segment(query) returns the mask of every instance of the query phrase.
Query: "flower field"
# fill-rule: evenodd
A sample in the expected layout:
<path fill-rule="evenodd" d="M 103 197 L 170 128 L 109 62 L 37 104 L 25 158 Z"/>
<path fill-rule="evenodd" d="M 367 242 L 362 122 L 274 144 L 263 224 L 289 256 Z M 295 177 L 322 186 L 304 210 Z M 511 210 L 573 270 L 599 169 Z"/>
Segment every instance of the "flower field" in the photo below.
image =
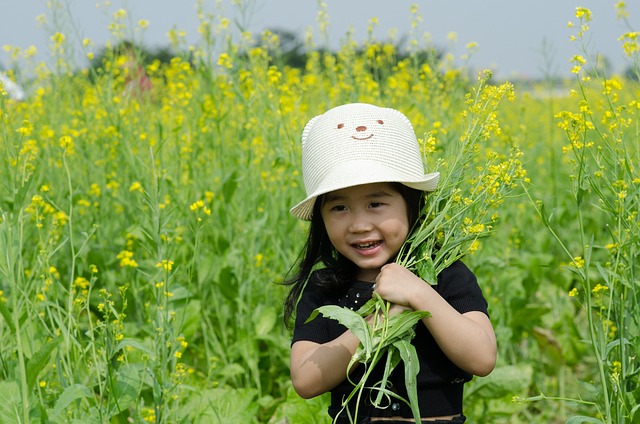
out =
<path fill-rule="evenodd" d="M 56 31 L 50 39 L 54 65 L 39 64 L 37 52 L 13 48 L 14 66 L 35 68 L 37 76 L 26 85 L 29 96 L 20 102 L 0 93 L 0 280 L 0 423 L 328 423 L 328 397 L 302 401 L 291 388 L 288 368 L 289 332 L 282 320 L 283 281 L 305 241 L 306 224 L 291 217 L 287 210 L 305 194 L 300 173 L 300 132 L 309 118 L 343 102 L 366 102 L 400 109 L 412 120 L 430 166 L 437 166 L 465 135 L 470 99 L 481 90 L 476 72 L 454 66 L 446 55 L 425 55 L 415 36 L 406 52 L 374 38 L 360 44 L 347 40 L 337 52 L 310 49 L 304 68 L 288 66 L 279 53 L 276 33 L 231 38 L 228 19 L 200 12 L 202 43 L 187 48 L 179 32 L 170 33 L 174 58 L 133 68 L 130 61 L 143 61 L 139 50 L 106 52 L 101 66 L 77 72 L 69 55 L 73 45 L 70 35 Z M 515 86 L 486 117 L 483 149 L 505 155 L 517 148 L 521 180 L 506 196 L 491 199 L 500 208 L 483 222 L 466 221 L 464 231 L 480 236 L 464 259 L 482 285 L 498 339 L 498 368 L 490 375 L 467 384 L 465 410 L 469 423 L 640 423 L 640 137 L 639 32 L 620 33 L 620 52 L 628 57 L 636 79 L 603 73 L 585 47 L 592 13 L 580 7 L 572 17 L 576 54 L 569 62 L 574 79 Z M 113 43 L 142 36 L 139 28 L 126 27 L 126 10 L 113 13 Z M 505 178 L 500 169 L 472 162 L 478 181 Z M 95 46 L 86 39 L 74 47 L 93 59 Z M 483 89 L 503 90 L 506 83 L 490 81 Z M 624 17 L 624 2 L 617 3 L 618 12 Z"/>

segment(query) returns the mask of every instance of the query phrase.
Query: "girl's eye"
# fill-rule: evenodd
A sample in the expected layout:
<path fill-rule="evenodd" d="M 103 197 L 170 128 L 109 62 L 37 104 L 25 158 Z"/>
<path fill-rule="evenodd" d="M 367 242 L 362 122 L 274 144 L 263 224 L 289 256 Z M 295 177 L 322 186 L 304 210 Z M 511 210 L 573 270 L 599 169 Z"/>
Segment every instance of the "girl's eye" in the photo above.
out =
<path fill-rule="evenodd" d="M 374 202 L 370 203 L 369 207 L 372 208 L 376 208 L 381 206 L 384 204 L 381 202 Z"/>
<path fill-rule="evenodd" d="M 336 205 L 332 207 L 331 208 L 332 211 L 336 211 L 338 212 L 346 210 L 346 206 L 342 205 Z"/>

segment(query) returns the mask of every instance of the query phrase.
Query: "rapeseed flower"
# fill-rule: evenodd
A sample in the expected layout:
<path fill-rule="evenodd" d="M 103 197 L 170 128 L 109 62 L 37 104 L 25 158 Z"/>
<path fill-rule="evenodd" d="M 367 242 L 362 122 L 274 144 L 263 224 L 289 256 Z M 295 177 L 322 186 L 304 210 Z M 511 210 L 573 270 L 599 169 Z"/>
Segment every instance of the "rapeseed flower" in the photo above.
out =
<path fill-rule="evenodd" d="M 609 290 L 609 287 L 606 286 L 599 283 L 592 289 L 592 293 L 596 295 L 601 293 L 602 292 Z"/>
<path fill-rule="evenodd" d="M 164 259 L 154 265 L 158 268 L 160 268 L 167 272 L 171 271 L 174 263 L 174 261 L 166 259 Z"/>
<path fill-rule="evenodd" d="M 138 267 L 138 263 L 133 259 L 133 252 L 128 250 L 123 250 L 117 255 L 117 259 L 119 259 L 120 260 L 119 265 L 121 267 L 129 267 L 136 268 Z"/>

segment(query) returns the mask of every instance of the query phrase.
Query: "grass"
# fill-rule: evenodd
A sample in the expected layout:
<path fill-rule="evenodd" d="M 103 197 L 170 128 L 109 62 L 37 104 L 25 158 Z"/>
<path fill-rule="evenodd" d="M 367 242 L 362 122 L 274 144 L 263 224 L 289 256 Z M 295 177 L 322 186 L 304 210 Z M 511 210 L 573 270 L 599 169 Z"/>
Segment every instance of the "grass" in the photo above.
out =
<path fill-rule="evenodd" d="M 0 95 L 0 141 L 4 157 L 0 170 L 0 422 L 22 422 L 194 422 L 326 422 L 327 396 L 304 402 L 291 391 L 288 369 L 289 334 L 282 322 L 283 279 L 301 247 L 306 225 L 288 216 L 288 208 L 303 196 L 298 137 L 306 120 L 332 106 L 349 101 L 372 102 L 405 111 L 421 136 L 431 134 L 436 141 L 430 154 L 434 161 L 464 134 L 465 97 L 476 81 L 444 61 L 419 61 L 417 52 L 404 58 L 391 46 L 371 40 L 361 47 L 348 41 L 337 53 L 312 53 L 304 70 L 279 65 L 266 43 L 251 48 L 247 42 L 213 45 L 227 35 L 221 20 L 215 37 L 206 37 L 191 55 L 180 49 L 170 63 L 150 62 L 145 69 L 153 87 L 149 92 L 127 88 L 132 72 L 125 56 L 111 55 L 98 71 L 72 73 L 64 48 L 71 37 L 54 37 L 55 73 L 40 65 L 37 78 L 28 84 L 30 98 L 18 103 Z M 550 99 L 515 87 L 515 101 L 502 104 L 497 112 L 502 129 L 484 142 L 493 149 L 520 148 L 530 183 L 503 201 L 500 227 L 465 259 L 482 283 L 499 340 L 499 365 L 492 375 L 469 383 L 464 410 L 471 422 L 521 423 L 576 422 L 630 423 L 638 419 L 638 256 L 640 249 L 637 212 L 639 203 L 637 83 L 620 77 L 593 74 L 588 55 L 579 51 L 575 81 L 567 81 L 566 96 Z M 633 36 L 627 35 L 624 50 L 638 64 Z M 591 16 L 580 9 L 578 18 L 587 23 Z M 117 25 L 116 42 L 125 29 Z"/>

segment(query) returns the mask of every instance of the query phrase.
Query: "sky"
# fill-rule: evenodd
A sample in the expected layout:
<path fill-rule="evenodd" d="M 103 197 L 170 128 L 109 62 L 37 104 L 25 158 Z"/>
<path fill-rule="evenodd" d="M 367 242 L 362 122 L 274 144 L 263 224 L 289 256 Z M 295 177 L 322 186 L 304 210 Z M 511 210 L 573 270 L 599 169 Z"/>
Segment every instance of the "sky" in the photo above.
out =
<path fill-rule="evenodd" d="M 538 78 L 544 75 L 569 76 L 571 67 L 570 58 L 576 54 L 582 54 L 577 43 L 569 40 L 578 28 L 568 28 L 568 21 L 576 23 L 575 12 L 577 6 L 590 8 L 593 20 L 589 23 L 587 51 L 591 54 L 600 53 L 608 60 L 613 72 L 622 72 L 630 66 L 623 53 L 619 36 L 628 31 L 640 31 L 640 0 L 626 0 L 629 16 L 626 22 L 616 18 L 615 0 L 324 0 L 328 16 L 329 48 L 337 48 L 350 30 L 356 42 L 366 39 L 368 26 L 374 17 L 377 21 L 373 34 L 378 40 L 388 40 L 390 31 L 396 31 L 396 41 L 411 32 L 411 4 L 417 4 L 422 21 L 415 31 L 423 41 L 425 33 L 432 44 L 451 53 L 461 64 L 469 43 L 477 43 L 476 49 L 467 62 L 474 69 L 491 69 L 496 77 L 505 79 Z M 46 62 L 49 56 L 49 39 L 53 28 L 64 28 L 78 44 L 84 37 L 93 41 L 96 51 L 113 38 L 108 28 L 117 9 L 127 9 L 130 29 L 136 27 L 139 20 L 143 19 L 149 22 L 148 28 L 138 34 L 146 47 L 168 46 L 167 34 L 172 28 L 183 31 L 189 44 L 197 44 L 199 39 L 196 0 L 0 0 L 0 64 L 9 67 L 11 61 L 5 45 L 24 50 L 33 45 L 39 50 L 36 58 Z M 244 10 L 238 8 L 233 0 L 200 0 L 207 12 L 226 17 L 257 35 L 265 29 L 282 29 L 298 34 L 301 40 L 310 28 L 317 43 L 321 39 L 317 21 L 319 8 L 317 0 L 243 0 Z M 54 15 L 46 5 L 52 1 L 63 6 L 63 11 Z M 44 27 L 35 18 L 43 14 L 49 22 Z"/>

